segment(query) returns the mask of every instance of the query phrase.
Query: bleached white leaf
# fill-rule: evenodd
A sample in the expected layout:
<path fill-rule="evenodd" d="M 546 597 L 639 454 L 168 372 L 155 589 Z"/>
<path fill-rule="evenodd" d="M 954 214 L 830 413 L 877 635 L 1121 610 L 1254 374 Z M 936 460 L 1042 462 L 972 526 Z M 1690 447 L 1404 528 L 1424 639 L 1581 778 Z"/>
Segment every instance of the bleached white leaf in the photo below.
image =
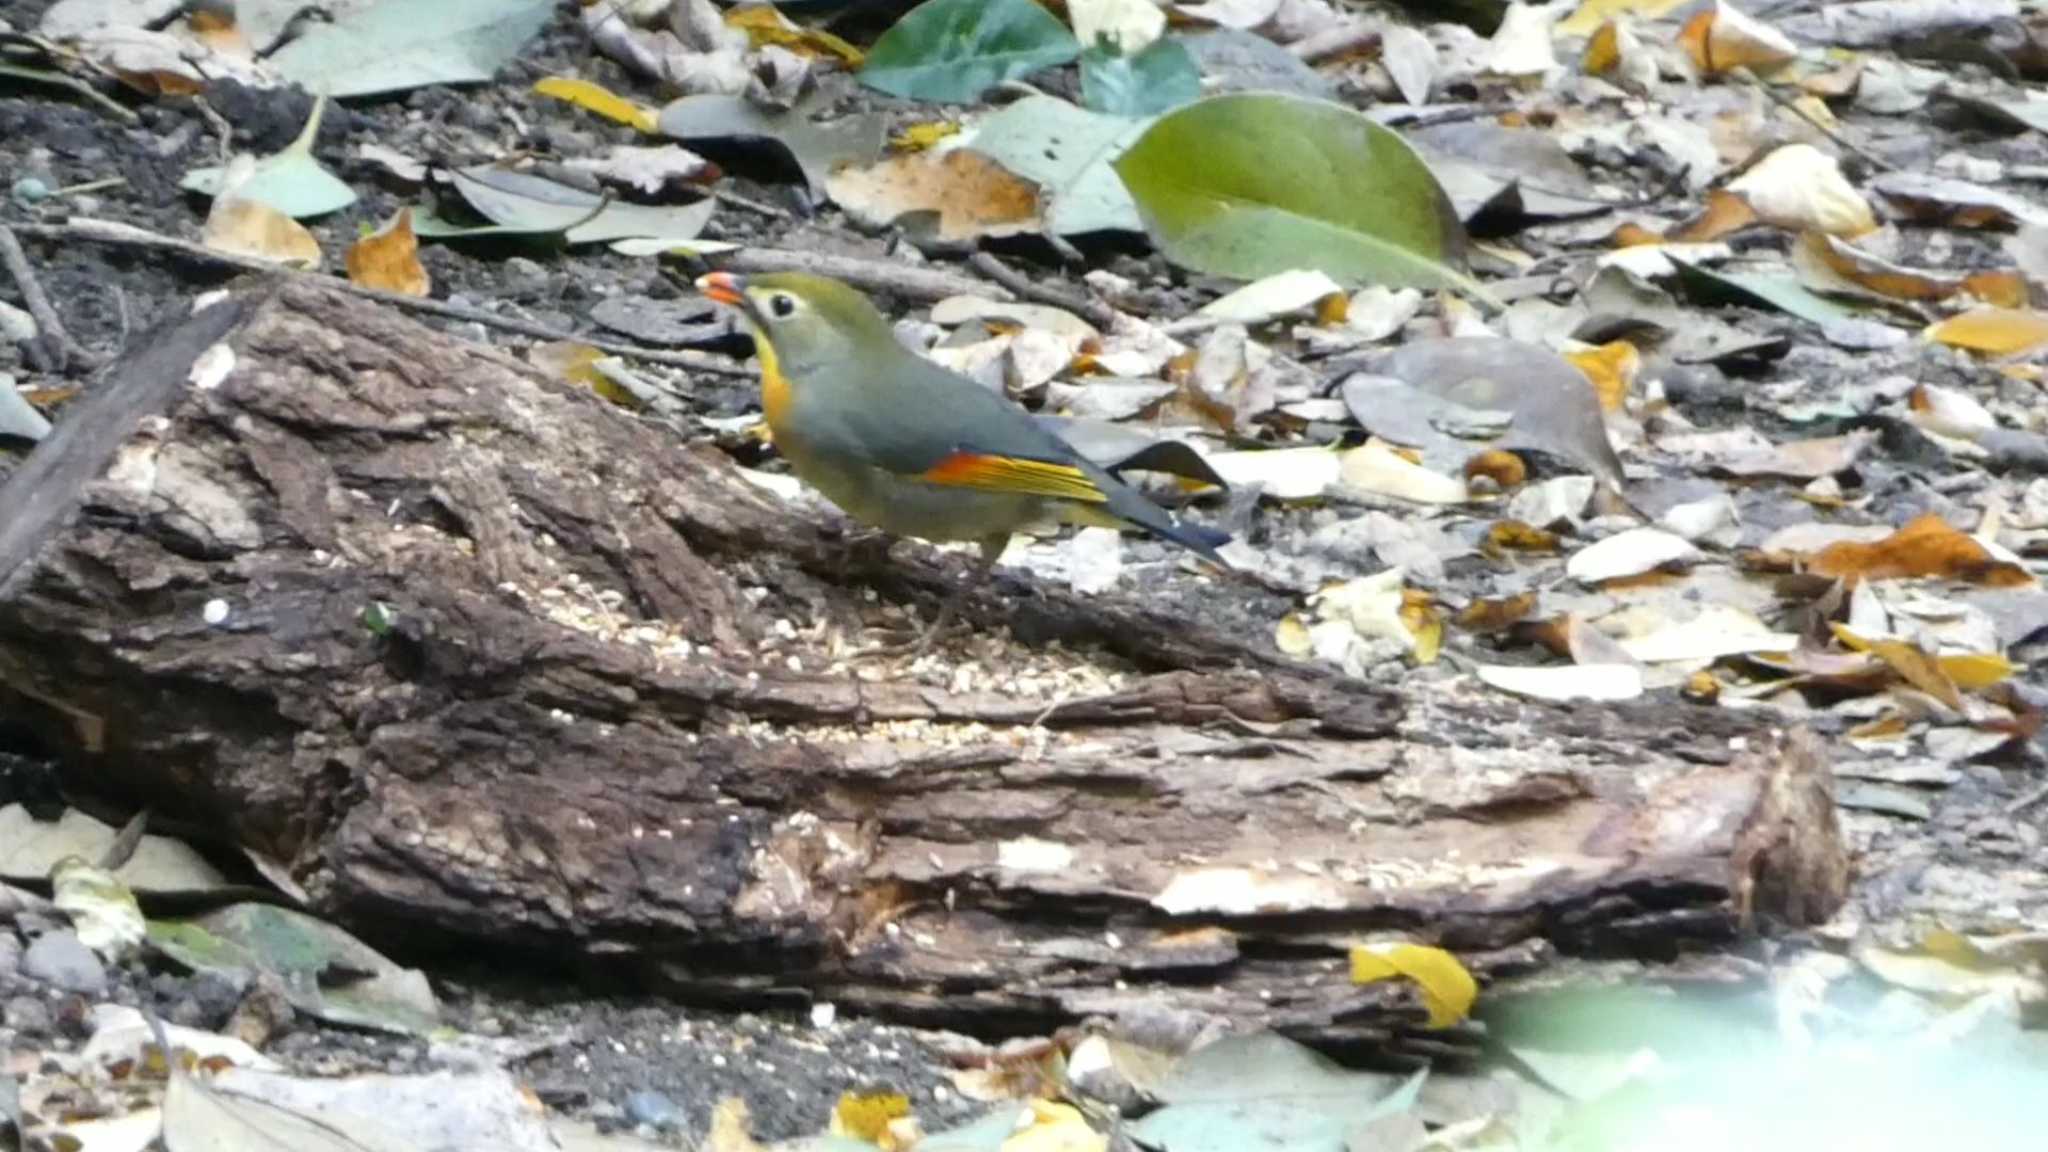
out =
<path fill-rule="evenodd" d="M 1643 669 L 1630 664 L 1574 664 L 1536 667 L 1499 665 L 1479 665 L 1475 673 L 1482 682 L 1514 694 L 1552 701 L 1617 701 L 1639 698 L 1644 692 Z"/>
<path fill-rule="evenodd" d="M 1700 552 L 1692 543 L 1677 535 L 1657 528 L 1639 527 L 1620 532 L 1579 550 L 1566 561 L 1566 573 L 1582 583 L 1595 584 L 1608 580 L 1639 575 L 1672 565 L 1688 563 L 1698 558 Z"/>
<path fill-rule="evenodd" d="M 1228 322 L 1255 325 L 1283 316 L 1310 310 L 1323 298 L 1343 292 L 1342 286 L 1320 270 L 1291 270 L 1262 278 L 1233 291 L 1200 309 L 1200 315 Z"/>

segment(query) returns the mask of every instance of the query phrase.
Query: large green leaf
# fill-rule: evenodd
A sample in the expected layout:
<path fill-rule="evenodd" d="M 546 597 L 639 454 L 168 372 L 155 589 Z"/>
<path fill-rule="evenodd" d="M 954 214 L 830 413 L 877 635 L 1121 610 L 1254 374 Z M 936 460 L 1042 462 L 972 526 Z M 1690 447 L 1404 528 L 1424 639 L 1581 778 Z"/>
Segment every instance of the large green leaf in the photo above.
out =
<path fill-rule="evenodd" d="M 432 85 L 486 81 L 543 26 L 556 7 L 552 0 L 383 0 L 349 12 L 331 23 L 314 23 L 306 34 L 286 44 L 267 61 L 285 78 L 315 93 L 346 98 Z"/>
<path fill-rule="evenodd" d="M 904 98 L 954 103 L 970 103 L 994 86 L 1041 69 L 1071 62 L 1080 54 L 1080 44 L 1059 20 L 1032 0 L 929 0 L 911 11 L 879 39 L 868 54 L 859 76 L 865 85 Z"/>
<path fill-rule="evenodd" d="M 1208 274 L 1250 279 L 1311 267 L 1346 282 L 1426 287 L 1452 286 L 1485 298 L 1484 290 L 1462 272 L 1465 237 L 1448 198 L 1417 154 L 1396 133 L 1336 103 L 1268 93 L 1236 93 L 1209 98 L 1162 116 L 1115 164 L 1155 242 L 1174 263 Z"/>

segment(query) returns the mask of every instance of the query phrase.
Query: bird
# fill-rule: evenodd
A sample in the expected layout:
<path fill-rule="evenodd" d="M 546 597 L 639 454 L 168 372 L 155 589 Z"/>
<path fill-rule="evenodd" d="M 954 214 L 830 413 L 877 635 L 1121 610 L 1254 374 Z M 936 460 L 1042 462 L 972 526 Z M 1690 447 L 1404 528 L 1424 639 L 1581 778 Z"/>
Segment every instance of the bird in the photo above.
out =
<path fill-rule="evenodd" d="M 854 520 L 890 535 L 978 543 L 981 557 L 971 579 L 958 587 L 911 650 L 919 657 L 950 622 L 968 591 L 986 579 L 1014 533 L 1049 513 L 1068 523 L 1141 529 L 1228 571 L 1231 567 L 1218 551 L 1230 534 L 1181 519 L 1085 458 L 1061 437 L 1007 397 L 912 351 L 897 340 L 886 317 L 857 288 L 835 279 L 795 271 L 751 276 L 715 271 L 694 280 L 701 294 L 738 311 L 752 336 L 761 377 L 761 407 L 775 446 L 797 475 Z"/>

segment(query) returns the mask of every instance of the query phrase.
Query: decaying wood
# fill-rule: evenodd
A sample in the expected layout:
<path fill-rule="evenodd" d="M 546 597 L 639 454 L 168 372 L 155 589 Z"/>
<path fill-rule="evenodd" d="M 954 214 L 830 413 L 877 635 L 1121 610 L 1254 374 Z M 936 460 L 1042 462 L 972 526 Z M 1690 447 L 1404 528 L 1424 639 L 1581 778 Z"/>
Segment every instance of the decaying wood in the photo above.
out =
<path fill-rule="evenodd" d="M 1455 687 L 1387 693 L 1287 665 L 1164 612 L 1044 590 L 979 592 L 966 611 L 982 623 L 1028 616 L 1033 632 L 1118 652 L 1145 672 L 1030 691 L 987 678 L 967 692 L 825 672 L 808 622 L 855 628 L 885 600 L 935 600 L 965 566 L 921 546 L 850 562 L 839 527 L 765 492 L 718 453 L 372 303 L 302 284 L 250 287 L 149 338 L 0 489 L 0 681 L 66 756 L 72 786 L 290 862 L 322 911 L 361 928 L 636 958 L 693 996 L 814 995 L 907 1018 L 999 1031 L 1101 1013 L 1266 1021 L 1315 1037 L 1377 1037 L 1417 1019 L 1408 991 L 1346 983 L 1344 945 L 1382 931 L 1442 942 L 1491 979 L 1572 954 L 1672 955 L 1777 922 L 1811 923 L 1841 901 L 1846 872 L 1825 763 L 1811 738 L 1752 730 L 1730 713 L 1534 707 Z"/>

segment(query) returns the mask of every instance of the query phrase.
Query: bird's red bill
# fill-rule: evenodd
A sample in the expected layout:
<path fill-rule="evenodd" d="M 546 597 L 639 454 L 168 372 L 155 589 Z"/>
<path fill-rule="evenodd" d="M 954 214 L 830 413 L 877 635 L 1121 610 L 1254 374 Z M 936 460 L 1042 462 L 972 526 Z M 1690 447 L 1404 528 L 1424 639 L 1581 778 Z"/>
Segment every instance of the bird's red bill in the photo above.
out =
<path fill-rule="evenodd" d="M 733 274 L 724 272 L 715 272 L 698 277 L 694 283 L 705 296 L 717 302 L 729 305 L 742 305 L 745 301 L 743 280 Z"/>
<path fill-rule="evenodd" d="M 1109 497 L 1078 468 L 1069 465 L 1037 460 L 961 451 L 953 453 L 919 475 L 926 482 L 950 486 L 1093 503 L 1104 503 Z"/>

